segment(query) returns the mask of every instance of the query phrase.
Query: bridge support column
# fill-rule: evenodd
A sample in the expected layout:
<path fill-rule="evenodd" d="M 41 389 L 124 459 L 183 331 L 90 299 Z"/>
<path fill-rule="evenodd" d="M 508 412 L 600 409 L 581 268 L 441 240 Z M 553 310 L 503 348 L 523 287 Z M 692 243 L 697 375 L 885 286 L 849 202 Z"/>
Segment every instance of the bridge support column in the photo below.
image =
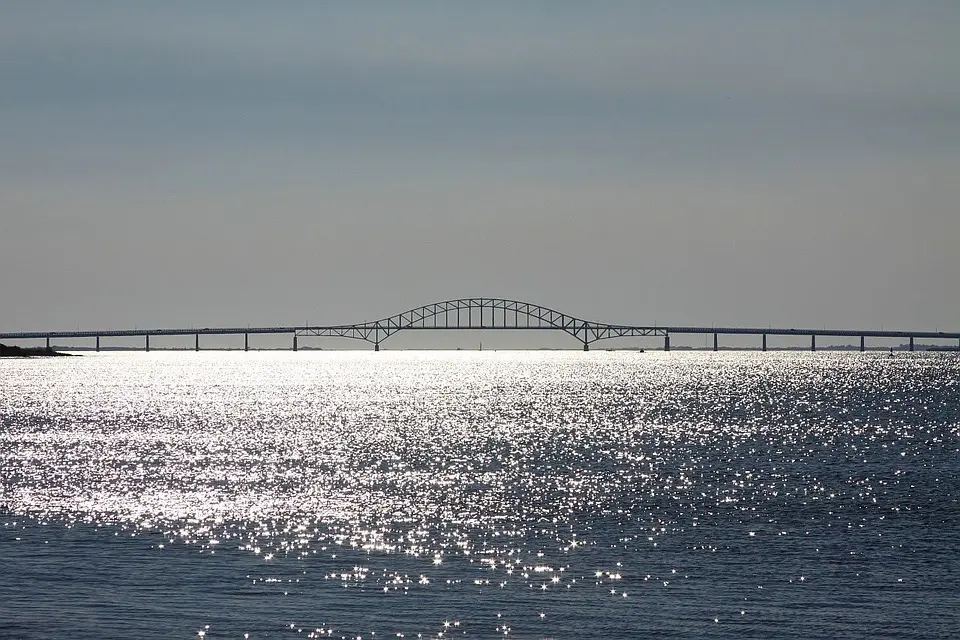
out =
<path fill-rule="evenodd" d="M 865 350 L 865 336 L 860 336 L 860 352 L 864 352 Z"/>
<path fill-rule="evenodd" d="M 195 335 L 195 351 L 199 352 L 200 348 L 199 339 L 199 333 L 198 333 L 196 334 Z"/>
<path fill-rule="evenodd" d="M 816 351 L 816 335 L 812 333 L 811 338 L 811 351 Z"/>
<path fill-rule="evenodd" d="M 379 343 L 375 343 L 374 348 L 375 352 L 379 352 L 380 350 L 380 345 Z"/>
<path fill-rule="evenodd" d="M 298 347 L 297 336 L 295 333 L 293 336 L 292 346 L 292 350 L 295 352 L 298 351 Z"/>
<path fill-rule="evenodd" d="M 46 338 L 46 349 L 48 349 L 49 350 L 51 346 L 50 342 L 50 338 L 48 335 Z"/>
<path fill-rule="evenodd" d="M 767 334 L 762 334 L 762 345 L 761 347 L 763 352 L 767 352 Z"/>
<path fill-rule="evenodd" d="M 245 352 L 249 351 L 249 334 L 245 332 L 244 337 L 244 350 Z"/>
<path fill-rule="evenodd" d="M 912 352 L 915 350 L 914 339 L 912 335 L 909 339 L 909 351 Z"/>
<path fill-rule="evenodd" d="M 145 334 L 145 351 L 148 352 L 150 351 L 150 345 L 149 334 Z"/>
<path fill-rule="evenodd" d="M 715 332 L 713 335 L 713 351 L 718 351 L 718 334 Z"/>
<path fill-rule="evenodd" d="M 583 351 L 588 352 L 589 350 L 589 343 L 585 342 L 583 344 Z"/>
<path fill-rule="evenodd" d="M 664 351 L 670 351 L 670 339 L 669 335 L 665 335 L 664 338 Z"/>
<path fill-rule="evenodd" d="M 96 336 L 95 350 L 96 352 L 100 352 L 100 336 Z"/>

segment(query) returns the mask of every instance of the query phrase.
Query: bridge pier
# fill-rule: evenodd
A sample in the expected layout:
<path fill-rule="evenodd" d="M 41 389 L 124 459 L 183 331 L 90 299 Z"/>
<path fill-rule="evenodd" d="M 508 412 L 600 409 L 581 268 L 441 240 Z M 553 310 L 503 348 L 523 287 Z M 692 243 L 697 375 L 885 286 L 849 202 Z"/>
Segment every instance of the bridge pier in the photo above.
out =
<path fill-rule="evenodd" d="M 914 339 L 912 335 L 909 339 L 909 351 L 912 352 L 915 350 Z"/>
<path fill-rule="evenodd" d="M 811 334 L 811 351 L 814 352 L 816 351 L 816 336 L 815 334 Z"/>
<path fill-rule="evenodd" d="M 293 336 L 292 346 L 292 350 L 295 352 L 298 351 L 298 347 L 297 336 L 295 333 Z"/>
<path fill-rule="evenodd" d="M 714 331 L 713 338 L 713 351 L 718 351 L 718 334 Z"/>
<path fill-rule="evenodd" d="M 100 335 L 96 336 L 95 350 L 96 352 L 100 352 Z"/>
<path fill-rule="evenodd" d="M 145 351 L 148 352 L 150 351 L 150 345 L 149 334 L 145 334 Z"/>
<path fill-rule="evenodd" d="M 375 342 L 374 347 L 375 352 L 379 352 L 380 350 L 380 344 Z"/>
<path fill-rule="evenodd" d="M 861 335 L 860 338 L 860 352 L 864 352 L 865 350 L 865 336 Z"/>
<path fill-rule="evenodd" d="M 46 339 L 46 349 L 50 350 L 51 345 L 49 336 L 47 336 Z"/>
<path fill-rule="evenodd" d="M 196 333 L 198 334 L 195 334 L 195 351 L 199 352 L 200 350 L 199 337 L 200 333 Z"/>
<path fill-rule="evenodd" d="M 664 338 L 664 351 L 670 351 L 670 339 L 669 335 L 665 335 Z"/>
<path fill-rule="evenodd" d="M 583 351 L 588 352 L 589 350 L 589 343 L 585 342 L 583 344 Z"/>
<path fill-rule="evenodd" d="M 763 333 L 765 334 L 762 334 L 762 345 L 761 347 L 763 352 L 767 352 L 767 334 Z"/>
<path fill-rule="evenodd" d="M 249 334 L 245 332 L 244 337 L 244 350 L 245 352 L 249 351 Z"/>

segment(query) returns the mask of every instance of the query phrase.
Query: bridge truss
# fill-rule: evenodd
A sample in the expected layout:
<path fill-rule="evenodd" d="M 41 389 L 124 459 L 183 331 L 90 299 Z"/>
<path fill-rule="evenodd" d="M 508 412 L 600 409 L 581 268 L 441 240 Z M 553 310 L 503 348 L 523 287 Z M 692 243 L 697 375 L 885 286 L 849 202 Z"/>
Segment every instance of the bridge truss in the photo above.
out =
<path fill-rule="evenodd" d="M 666 330 L 661 328 L 620 325 L 588 321 L 532 303 L 496 298 L 463 298 L 424 305 L 383 319 L 357 324 L 301 328 L 296 331 L 296 336 L 341 337 L 364 340 L 374 345 L 378 351 L 381 342 L 402 330 L 557 330 L 565 332 L 583 344 L 584 350 L 589 350 L 589 345 L 597 341 L 612 338 L 642 336 L 666 336 Z"/>

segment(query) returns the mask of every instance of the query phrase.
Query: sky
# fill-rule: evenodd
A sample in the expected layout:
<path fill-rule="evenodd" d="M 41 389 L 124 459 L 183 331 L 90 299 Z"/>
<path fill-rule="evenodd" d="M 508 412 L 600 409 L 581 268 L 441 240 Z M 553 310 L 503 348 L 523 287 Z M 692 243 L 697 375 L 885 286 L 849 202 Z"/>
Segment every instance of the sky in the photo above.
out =
<path fill-rule="evenodd" d="M 209 1 L 130 2 L 10 0 L 0 14 L 0 331 L 90 328 L 327 324 L 370 320 L 438 300 L 482 295 L 531 301 L 588 319 L 628 324 L 960 329 L 960 2 L 612 2 L 524 1 L 365 3 Z"/>

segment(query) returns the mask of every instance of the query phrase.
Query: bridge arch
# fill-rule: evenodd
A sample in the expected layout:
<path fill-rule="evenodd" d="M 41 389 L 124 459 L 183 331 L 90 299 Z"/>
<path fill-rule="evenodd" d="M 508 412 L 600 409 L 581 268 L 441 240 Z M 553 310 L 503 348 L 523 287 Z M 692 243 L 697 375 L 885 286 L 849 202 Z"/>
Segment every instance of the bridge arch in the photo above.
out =
<path fill-rule="evenodd" d="M 376 348 L 389 337 L 403 330 L 443 329 L 510 330 L 560 330 L 582 343 L 585 350 L 595 341 L 617 337 L 665 335 L 662 330 L 648 327 L 636 327 L 589 321 L 538 304 L 516 300 L 488 297 L 471 297 L 454 299 L 427 304 L 377 320 L 355 324 L 320 327 L 305 327 L 297 331 L 297 335 L 310 336 L 333 336 L 360 339 L 374 344 Z"/>

